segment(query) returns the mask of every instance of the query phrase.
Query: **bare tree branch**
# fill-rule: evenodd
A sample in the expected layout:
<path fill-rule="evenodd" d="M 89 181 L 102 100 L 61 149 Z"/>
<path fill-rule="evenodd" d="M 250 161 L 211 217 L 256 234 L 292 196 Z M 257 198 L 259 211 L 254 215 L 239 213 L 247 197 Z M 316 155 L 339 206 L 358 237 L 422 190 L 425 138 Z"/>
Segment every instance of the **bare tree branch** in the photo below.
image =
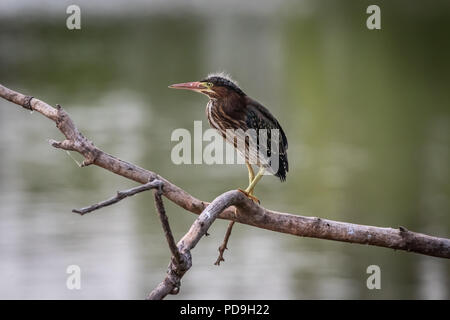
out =
<path fill-rule="evenodd" d="M 163 183 L 159 180 L 155 179 L 155 180 L 147 182 L 147 183 L 130 189 L 117 192 L 115 196 L 102 202 L 96 203 L 90 206 L 79 209 L 73 209 L 72 212 L 82 215 L 116 203 L 126 198 L 134 195 L 141 192 L 156 188 L 160 188 Z"/>
<path fill-rule="evenodd" d="M 222 211 L 234 204 L 244 209 L 248 202 L 252 202 L 239 191 L 229 191 L 214 199 L 205 209 L 194 222 L 188 232 L 178 243 L 178 249 L 183 258 L 184 263 L 178 266 L 172 262 L 169 264 L 167 275 L 165 279 L 148 295 L 147 299 L 154 300 L 163 299 L 165 296 L 174 291 L 178 293 L 180 285 L 181 279 L 190 268 L 192 265 L 191 251 L 205 234 L 211 225 Z"/>
<path fill-rule="evenodd" d="M 192 264 L 190 252 L 216 218 L 226 219 L 261 228 L 283 233 L 299 236 L 370 245 L 414 252 L 435 257 L 450 258 L 450 239 L 435 237 L 419 233 L 412 232 L 403 227 L 399 229 L 375 227 L 335 221 L 313 217 L 308 217 L 273 211 L 264 208 L 250 200 L 238 191 L 230 191 L 218 197 L 210 204 L 200 200 L 155 173 L 119 159 L 100 150 L 80 133 L 67 113 L 59 106 L 55 108 L 40 100 L 17 92 L 0 85 L 0 97 L 31 110 L 37 111 L 56 123 L 57 128 L 62 132 L 66 139 L 61 142 L 52 141 L 51 144 L 55 147 L 79 152 L 85 158 L 83 166 L 93 164 L 117 174 L 140 183 L 145 184 L 156 179 L 162 181 L 164 187 L 161 191 L 164 196 L 179 206 L 190 212 L 200 215 L 196 220 L 187 234 L 179 241 L 177 246 L 181 256 L 181 262 L 178 266 L 172 261 L 170 265 L 168 274 L 163 282 L 150 294 L 148 298 L 161 298 L 178 290 L 180 279 Z M 239 214 L 235 215 L 236 208 Z"/>

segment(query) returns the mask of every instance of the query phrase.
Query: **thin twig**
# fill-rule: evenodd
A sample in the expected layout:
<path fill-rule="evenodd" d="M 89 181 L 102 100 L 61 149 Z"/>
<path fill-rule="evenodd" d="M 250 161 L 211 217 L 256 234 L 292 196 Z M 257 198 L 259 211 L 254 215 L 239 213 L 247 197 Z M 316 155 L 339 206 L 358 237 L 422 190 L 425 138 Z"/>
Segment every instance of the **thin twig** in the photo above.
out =
<path fill-rule="evenodd" d="M 154 192 L 155 204 L 159 217 L 161 221 L 162 225 L 171 253 L 174 258 L 177 265 L 181 265 L 183 263 L 182 258 L 178 249 L 172 233 L 166 213 L 162 198 L 162 189 L 163 185 L 161 184 L 157 191 Z"/>
<path fill-rule="evenodd" d="M 231 221 L 228 226 L 223 242 L 219 248 L 218 247 L 219 255 L 215 263 L 213 264 L 219 266 L 222 261 L 225 261 L 223 257 L 225 250 L 229 248 L 227 247 L 228 243 L 235 221 Z"/>
<path fill-rule="evenodd" d="M 151 189 L 158 188 L 162 185 L 162 181 L 158 180 L 154 180 L 148 182 L 145 184 L 126 190 L 122 191 L 118 191 L 115 196 L 102 202 L 96 203 L 90 206 L 79 209 L 73 209 L 72 212 L 82 215 L 116 203 L 124 199 L 124 198 L 132 196 L 138 193 L 146 191 Z"/>

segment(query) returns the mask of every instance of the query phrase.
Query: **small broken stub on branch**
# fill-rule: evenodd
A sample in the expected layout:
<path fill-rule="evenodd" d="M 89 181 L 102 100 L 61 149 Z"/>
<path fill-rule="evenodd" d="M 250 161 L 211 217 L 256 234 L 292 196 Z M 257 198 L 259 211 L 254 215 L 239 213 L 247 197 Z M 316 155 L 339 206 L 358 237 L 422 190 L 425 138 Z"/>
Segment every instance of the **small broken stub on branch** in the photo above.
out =
<path fill-rule="evenodd" d="M 23 109 L 24 108 L 32 111 L 33 110 L 31 104 L 31 100 L 35 97 L 31 96 L 25 96 L 24 101 L 22 105 Z"/>

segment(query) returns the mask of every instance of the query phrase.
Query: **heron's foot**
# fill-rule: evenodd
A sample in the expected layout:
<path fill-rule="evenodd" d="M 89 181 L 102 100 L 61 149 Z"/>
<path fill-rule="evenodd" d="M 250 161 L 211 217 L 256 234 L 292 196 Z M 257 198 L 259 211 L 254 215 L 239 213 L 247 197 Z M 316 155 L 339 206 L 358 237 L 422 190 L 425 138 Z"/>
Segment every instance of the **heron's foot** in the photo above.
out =
<path fill-rule="evenodd" d="M 256 203 L 260 204 L 260 200 L 252 194 L 253 193 L 246 190 L 244 190 L 240 188 L 238 188 L 238 191 L 242 192 L 245 195 L 249 198 Z"/>

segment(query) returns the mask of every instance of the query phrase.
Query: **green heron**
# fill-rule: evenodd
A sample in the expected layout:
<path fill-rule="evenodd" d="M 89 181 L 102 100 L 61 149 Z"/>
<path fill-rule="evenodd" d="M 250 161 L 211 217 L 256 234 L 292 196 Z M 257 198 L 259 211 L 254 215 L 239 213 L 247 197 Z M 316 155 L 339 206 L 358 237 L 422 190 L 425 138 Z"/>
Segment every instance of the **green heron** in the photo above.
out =
<path fill-rule="evenodd" d="M 288 161 L 287 154 L 288 142 L 286 136 L 277 119 L 262 105 L 245 94 L 229 76 L 222 74 L 213 74 L 200 81 L 169 85 L 170 88 L 190 90 L 201 93 L 209 97 L 209 101 L 206 108 L 206 113 L 210 125 L 218 131 L 226 141 L 232 144 L 244 158 L 249 172 L 249 186 L 244 190 L 238 189 L 254 200 L 259 201 L 253 195 L 254 188 L 266 171 L 285 181 L 288 170 Z M 256 176 L 253 170 L 252 163 L 260 168 Z M 227 134 L 228 130 L 232 130 L 236 135 Z M 261 139 L 263 130 L 266 134 L 265 139 Z M 244 134 L 250 130 L 254 134 Z"/>

